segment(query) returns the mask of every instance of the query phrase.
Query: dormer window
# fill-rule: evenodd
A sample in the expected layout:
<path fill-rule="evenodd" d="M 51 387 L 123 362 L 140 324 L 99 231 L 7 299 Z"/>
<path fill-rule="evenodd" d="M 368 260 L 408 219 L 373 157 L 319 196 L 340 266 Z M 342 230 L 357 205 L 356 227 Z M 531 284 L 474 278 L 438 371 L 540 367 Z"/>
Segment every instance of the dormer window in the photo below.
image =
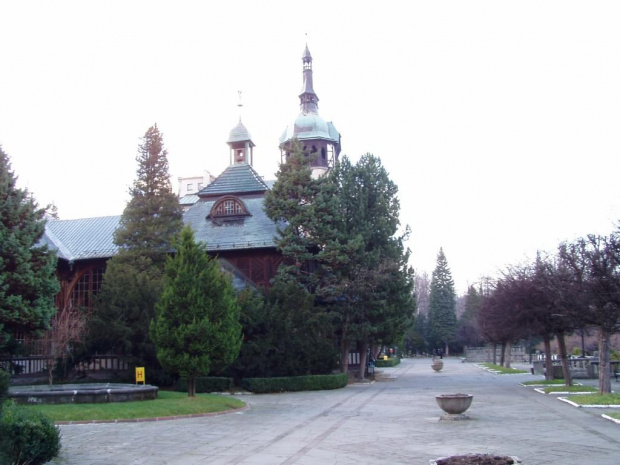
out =
<path fill-rule="evenodd" d="M 245 216 L 250 215 L 242 201 L 234 197 L 228 196 L 219 200 L 214 204 L 208 217 L 209 218 L 219 218 L 232 217 Z"/>

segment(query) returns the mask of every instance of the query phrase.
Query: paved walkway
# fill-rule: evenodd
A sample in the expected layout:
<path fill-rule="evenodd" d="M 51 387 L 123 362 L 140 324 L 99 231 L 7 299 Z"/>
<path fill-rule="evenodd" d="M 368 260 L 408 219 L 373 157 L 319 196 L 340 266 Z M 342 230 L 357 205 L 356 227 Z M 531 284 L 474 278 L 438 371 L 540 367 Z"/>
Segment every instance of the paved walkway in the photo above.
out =
<path fill-rule="evenodd" d="M 243 396 L 250 408 L 243 412 L 212 417 L 141 423 L 70 425 L 61 427 L 63 449 L 55 464 L 103 465 L 116 464 L 186 465 L 201 464 L 339 464 L 428 464 L 430 459 L 463 453 L 491 453 L 520 456 L 525 465 L 558 464 L 579 464 L 610 465 L 620 463 L 620 425 L 601 419 L 599 410 L 575 408 L 550 396 L 541 395 L 518 385 L 520 381 L 541 378 L 530 375 L 494 375 L 458 359 L 444 359 L 445 367 L 441 373 L 433 373 L 429 359 L 406 359 L 397 367 L 380 370 L 386 379 L 367 385 L 351 385 L 344 389 L 329 391 Z M 442 412 L 435 402 L 434 395 L 458 392 L 473 393 L 474 401 L 468 412 L 472 420 L 453 422 L 438 420 Z"/>

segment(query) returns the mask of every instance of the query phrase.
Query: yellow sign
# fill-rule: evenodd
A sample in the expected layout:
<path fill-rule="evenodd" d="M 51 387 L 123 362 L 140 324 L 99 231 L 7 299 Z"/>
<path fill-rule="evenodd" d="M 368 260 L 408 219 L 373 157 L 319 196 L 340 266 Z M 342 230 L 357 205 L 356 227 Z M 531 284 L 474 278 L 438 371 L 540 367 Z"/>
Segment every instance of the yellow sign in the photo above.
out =
<path fill-rule="evenodd" d="M 388 356 L 386 355 L 384 355 L 383 358 L 384 361 L 387 361 L 388 360 Z"/>
<path fill-rule="evenodd" d="M 144 385 L 145 383 L 145 368 L 143 367 L 136 367 L 135 370 L 136 384 L 139 384 L 137 383 L 142 382 Z"/>

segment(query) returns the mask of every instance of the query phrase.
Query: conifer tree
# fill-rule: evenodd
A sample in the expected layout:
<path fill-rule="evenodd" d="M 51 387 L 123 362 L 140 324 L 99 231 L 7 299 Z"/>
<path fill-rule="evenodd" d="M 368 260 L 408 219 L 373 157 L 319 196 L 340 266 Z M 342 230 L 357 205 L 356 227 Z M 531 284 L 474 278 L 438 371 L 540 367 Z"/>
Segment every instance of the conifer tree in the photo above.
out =
<path fill-rule="evenodd" d="M 167 152 L 164 148 L 162 135 L 155 124 L 147 130 L 138 149 L 136 178 L 130 191 L 131 197 L 122 215 L 119 227 L 115 234 L 115 242 L 119 247 L 119 253 L 108 261 L 102 287 L 99 293 L 89 330 L 90 338 L 88 346 L 91 352 L 112 353 L 131 357 L 131 363 L 151 368 L 150 373 L 159 366 L 153 344 L 149 337 L 149 324 L 155 313 L 155 305 L 160 297 L 166 256 L 172 249 L 172 240 L 182 227 L 182 212 L 176 196 L 172 191 L 168 169 Z"/>
<path fill-rule="evenodd" d="M 441 247 L 437 257 L 437 262 L 436 267 L 432 274 L 431 283 L 429 317 L 429 331 L 434 343 L 443 345 L 445 354 L 449 356 L 449 349 L 448 344 L 453 340 L 456 329 L 456 300 L 454 288 L 454 284 L 446 258 L 442 248 Z"/>
<path fill-rule="evenodd" d="M 164 148 L 162 135 L 156 124 L 147 130 L 139 147 L 136 159 L 138 167 L 134 184 L 130 191 L 131 198 L 124 211 L 121 219 L 119 228 L 115 233 L 115 243 L 124 251 L 129 251 L 149 258 L 156 263 L 164 261 L 166 254 L 170 251 L 171 239 L 182 229 L 182 210 L 176 196 L 172 191 L 168 165 L 167 152 Z"/>
<path fill-rule="evenodd" d="M 196 378 L 200 375 L 206 375 L 213 371 L 220 371 L 232 363 L 238 355 L 242 340 L 241 327 L 239 320 L 239 308 L 230 277 L 222 272 L 216 259 L 208 257 L 204 245 L 195 243 L 192 229 L 188 226 L 182 230 L 174 257 L 168 259 L 165 270 L 164 286 L 161 298 L 156 307 L 156 316 L 151 325 L 151 335 L 156 347 L 158 358 L 165 370 L 178 374 L 187 380 L 188 396 L 194 397 L 196 388 Z"/>
<path fill-rule="evenodd" d="M 316 248 L 313 233 L 317 220 L 314 202 L 319 191 L 320 180 L 312 179 L 311 162 L 311 157 L 304 153 L 302 145 L 297 139 L 292 139 L 286 163 L 281 163 L 273 188 L 266 194 L 264 206 L 267 216 L 278 224 L 278 233 L 277 246 L 284 258 L 284 262 L 278 269 L 279 274 L 290 277 L 296 281 L 300 282 L 309 287 L 313 286 L 306 281 L 313 278 L 308 272 L 308 265 L 314 258 Z"/>
<path fill-rule="evenodd" d="M 409 252 L 402 246 L 408 234 L 398 236 L 400 206 L 397 195 L 398 191 L 378 157 L 366 153 L 355 166 L 345 157 L 323 182 L 314 204 L 315 215 L 321 220 L 315 226 L 315 240 L 322 245 L 317 257 L 323 271 L 317 292 L 321 298 L 330 303 L 332 310 L 337 314 L 341 347 L 341 370 L 347 371 L 348 351 L 352 344 L 357 344 L 361 357 L 361 366 L 365 367 L 367 350 L 371 344 L 396 343 L 403 337 L 408 319 L 413 313 L 415 306 L 412 297 L 413 274 L 408 265 Z M 360 377 L 365 376 L 360 369 Z"/>
<path fill-rule="evenodd" d="M 45 208 L 39 208 L 36 202 L 25 189 L 19 189 L 16 185 L 16 178 L 11 168 L 9 157 L 0 146 L 0 351 L 4 348 L 11 335 L 16 332 L 37 336 L 48 327 L 51 318 L 55 312 L 54 298 L 59 290 L 59 285 L 55 274 L 57 257 L 45 247 L 39 244 L 44 232 L 45 222 L 44 218 Z"/>

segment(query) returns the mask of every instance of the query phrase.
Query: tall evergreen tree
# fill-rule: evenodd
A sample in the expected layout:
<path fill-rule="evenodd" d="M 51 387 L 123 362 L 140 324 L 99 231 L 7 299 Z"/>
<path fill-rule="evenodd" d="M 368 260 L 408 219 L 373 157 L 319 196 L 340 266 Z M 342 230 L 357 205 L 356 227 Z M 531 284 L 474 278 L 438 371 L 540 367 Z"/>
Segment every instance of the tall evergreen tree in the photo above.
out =
<path fill-rule="evenodd" d="M 124 211 L 121 219 L 119 228 L 115 234 L 115 243 L 124 251 L 128 251 L 149 258 L 155 263 L 162 262 L 171 248 L 171 239 L 182 229 L 182 210 L 176 196 L 172 191 L 167 157 L 168 153 L 164 148 L 162 135 L 156 124 L 147 130 L 139 147 L 136 159 L 138 167 L 134 184 L 130 191 L 131 198 Z"/>
<path fill-rule="evenodd" d="M 44 232 L 45 222 L 44 218 L 45 208 L 39 208 L 36 202 L 25 189 L 19 189 L 16 185 L 16 178 L 11 168 L 9 157 L 0 146 L 0 351 L 4 348 L 11 335 L 16 332 L 37 336 L 49 326 L 49 322 L 55 311 L 54 299 L 59 290 L 59 285 L 55 274 L 57 257 L 45 247 L 38 243 Z"/>
<path fill-rule="evenodd" d="M 168 169 L 167 152 L 164 148 L 162 135 L 156 125 L 147 130 L 139 147 L 136 159 L 138 166 L 135 182 L 130 190 L 131 197 L 122 215 L 119 228 L 115 234 L 115 241 L 119 248 L 119 253 L 108 261 L 102 287 L 99 293 L 95 310 L 90 325 L 90 335 L 89 348 L 91 352 L 113 353 L 130 357 L 133 364 L 142 365 L 153 369 L 158 367 L 154 346 L 149 337 L 149 324 L 155 313 L 155 305 L 161 293 L 166 255 L 172 250 L 172 238 L 182 229 L 182 211 L 175 195 L 172 191 Z"/>
<path fill-rule="evenodd" d="M 398 187 L 391 181 L 379 158 L 366 153 L 355 166 L 345 157 L 323 182 L 314 204 L 315 213 L 321 221 L 316 224 L 315 239 L 321 246 L 317 258 L 324 272 L 317 292 L 321 298 L 330 303 L 338 318 L 341 352 L 341 369 L 347 371 L 348 350 L 356 342 L 361 355 L 361 367 L 360 374 L 362 378 L 368 347 L 373 344 L 398 343 L 403 338 L 408 316 L 412 316 L 415 306 L 412 296 L 413 274 L 407 263 L 409 255 L 403 244 L 408 233 L 398 237 L 399 215 Z"/>
<path fill-rule="evenodd" d="M 284 263 L 279 267 L 278 272 L 281 276 L 286 276 L 309 287 L 314 286 L 309 281 L 313 276 L 308 272 L 310 264 L 314 259 L 316 247 L 313 235 L 313 231 L 318 220 L 314 203 L 320 189 L 320 180 L 312 179 L 311 162 L 311 157 L 304 153 L 302 145 L 297 139 L 292 139 L 286 163 L 280 165 L 276 181 L 265 197 L 265 211 L 269 218 L 278 224 L 278 233 L 277 246 L 284 258 Z"/>
<path fill-rule="evenodd" d="M 446 355 L 449 355 L 449 349 L 448 344 L 453 340 L 456 330 L 456 298 L 454 288 L 454 284 L 446 258 L 442 248 L 441 247 L 437 257 L 436 267 L 432 273 L 431 284 L 429 314 L 429 326 L 430 334 L 435 344 L 441 344 L 445 347 L 444 351 Z"/>
<path fill-rule="evenodd" d="M 213 371 L 220 371 L 232 363 L 238 355 L 242 340 L 241 327 L 239 320 L 239 308 L 230 277 L 222 272 L 216 259 L 209 257 L 204 246 L 195 242 L 191 228 L 187 226 L 182 230 L 174 258 L 169 258 L 165 270 L 164 288 L 161 298 L 156 307 L 156 317 L 151 324 L 151 335 L 157 349 L 157 356 L 165 370 L 178 374 L 187 380 L 188 396 L 195 396 L 196 378 L 200 375 L 206 375 Z"/>
<path fill-rule="evenodd" d="M 464 346 L 474 346 L 480 343 L 482 339 L 479 334 L 476 323 L 477 319 L 477 313 L 480 306 L 482 297 L 481 296 L 474 286 L 469 286 L 468 291 L 465 297 L 465 306 L 463 314 L 460 317 L 458 321 L 457 338 Z"/>

